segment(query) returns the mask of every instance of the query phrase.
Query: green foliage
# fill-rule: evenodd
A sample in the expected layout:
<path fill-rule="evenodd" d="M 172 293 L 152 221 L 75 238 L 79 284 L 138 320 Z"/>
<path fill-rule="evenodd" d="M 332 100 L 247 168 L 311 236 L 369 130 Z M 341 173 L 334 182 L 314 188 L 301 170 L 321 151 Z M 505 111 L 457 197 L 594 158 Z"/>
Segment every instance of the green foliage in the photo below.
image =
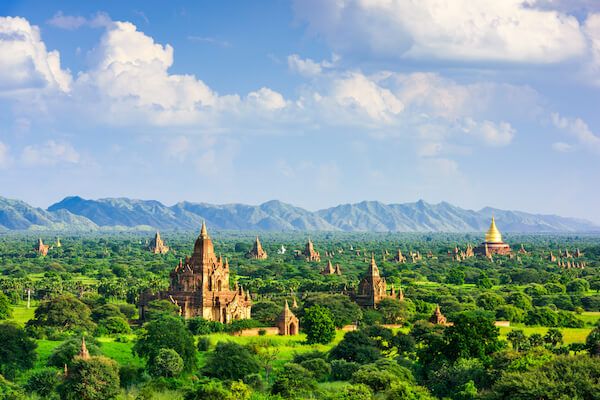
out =
<path fill-rule="evenodd" d="M 484 272 L 481 272 L 479 277 L 476 283 L 477 288 L 488 289 L 492 289 L 493 285 L 491 281 Z"/>
<path fill-rule="evenodd" d="M 361 366 L 353 375 L 351 382 L 355 384 L 364 384 L 370 387 L 373 391 L 378 392 L 385 391 L 392 388 L 393 384 L 401 382 L 401 381 L 413 383 L 414 379 L 411 372 L 407 368 L 399 366 L 396 362 L 386 359 L 381 359 L 374 363 Z"/>
<path fill-rule="evenodd" d="M 558 314 L 548 307 L 537 307 L 534 309 L 529 311 L 526 316 L 524 321 L 526 325 L 534 325 L 545 326 L 549 327 L 558 326 L 559 319 L 558 318 Z"/>
<path fill-rule="evenodd" d="M 590 333 L 587 337 L 585 345 L 586 345 L 586 350 L 593 356 L 600 357 L 600 325 L 597 325 Z"/>
<path fill-rule="evenodd" d="M 59 385 L 58 390 L 63 400 L 76 400 L 80 399 L 101 400 L 114 399 L 120 392 L 119 386 L 120 382 L 118 373 L 119 367 L 115 361 L 101 356 L 86 359 L 76 358 L 73 362 L 68 374 L 62 383 Z"/>
<path fill-rule="evenodd" d="M 192 371 L 196 368 L 198 363 L 196 350 L 193 336 L 190 331 L 186 329 L 181 319 L 173 315 L 163 313 L 157 316 L 145 326 L 142 332 L 132 350 L 136 354 L 143 358 L 147 358 L 151 365 L 158 352 L 160 349 L 167 348 L 175 350 L 183 360 L 184 364 L 184 371 Z"/>
<path fill-rule="evenodd" d="M 19 386 L 8 381 L 0 374 L 0 399 L 5 400 L 24 400 L 25 398 L 20 387 Z"/>
<path fill-rule="evenodd" d="M 343 359 L 336 360 L 331 360 L 331 371 L 332 379 L 340 381 L 346 381 L 351 379 L 353 374 L 360 368 L 360 364 L 354 362 L 350 362 Z"/>
<path fill-rule="evenodd" d="M 307 342 L 310 344 L 319 343 L 326 344 L 332 341 L 335 335 L 335 327 L 328 309 L 318 305 L 314 305 L 305 311 L 302 323 L 303 330 L 307 336 Z"/>
<path fill-rule="evenodd" d="M 201 317 L 189 318 L 191 319 L 186 320 L 186 325 L 189 330 L 195 335 L 207 335 L 211 333 L 216 333 L 224 331 L 223 324 L 217 321 L 213 321 L 207 320 Z"/>
<path fill-rule="evenodd" d="M 258 361 L 248 347 L 232 342 L 219 342 L 216 346 L 215 350 L 206 354 L 206 363 L 202 370 L 203 374 L 223 380 L 235 380 L 242 379 L 247 375 L 260 372 L 261 367 Z"/>
<path fill-rule="evenodd" d="M 54 348 L 47 362 L 46 366 L 53 366 L 58 368 L 62 368 L 66 365 L 70 366 L 73 360 L 73 357 L 78 354 L 81 348 L 82 340 L 82 336 L 75 336 L 70 338 L 58 346 Z M 99 356 L 103 355 L 100 342 L 92 337 L 86 337 L 86 346 L 91 356 Z"/>
<path fill-rule="evenodd" d="M 369 400 L 373 398 L 370 388 L 364 384 L 357 384 L 355 385 L 349 385 L 344 388 L 342 398 L 348 400 Z"/>
<path fill-rule="evenodd" d="M 167 348 L 163 348 L 158 351 L 156 355 L 148 365 L 149 371 L 153 376 L 159 376 L 168 378 L 171 377 L 176 377 L 180 375 L 183 369 L 183 360 L 176 351 Z"/>
<path fill-rule="evenodd" d="M 316 388 L 316 381 L 315 381 L 312 373 L 304 368 L 300 365 L 293 363 L 286 363 L 281 371 L 278 375 L 273 385 L 272 390 L 272 394 L 278 394 L 285 398 L 295 399 L 308 394 Z"/>
<path fill-rule="evenodd" d="M 334 295 L 317 293 L 309 296 L 304 302 L 302 309 L 299 310 L 298 317 L 302 319 L 306 315 L 307 311 L 315 306 L 319 306 L 325 308 L 329 311 L 330 318 L 333 320 L 335 327 L 340 328 L 347 325 L 352 324 L 362 319 L 362 312 L 359 306 L 350 300 L 347 296 L 339 294 Z"/>
<path fill-rule="evenodd" d="M 454 269 L 450 270 L 446 276 L 446 282 L 450 284 L 459 285 L 463 285 L 465 282 L 465 273 L 459 268 L 452 268 Z"/>
<path fill-rule="evenodd" d="M 151 320 L 156 318 L 164 314 L 177 315 L 179 311 L 179 307 L 171 302 L 167 300 L 155 300 L 148 303 L 145 308 L 145 316 L 146 320 Z"/>
<path fill-rule="evenodd" d="M 342 341 L 341 341 L 330 351 L 329 356 L 330 360 L 342 359 L 348 361 L 356 362 L 362 364 L 373 362 L 381 357 L 380 351 L 377 346 L 377 341 L 367 336 L 365 332 L 361 330 L 346 332 Z"/>
<path fill-rule="evenodd" d="M 75 331 L 83 329 L 92 330 L 94 325 L 90 318 L 90 311 L 87 306 L 77 299 L 71 296 L 59 296 L 55 298 L 44 302 L 35 310 L 34 317 L 27 325 L 38 326 L 56 327 L 59 331 Z"/>
<path fill-rule="evenodd" d="M 544 341 L 550 345 L 552 346 L 556 346 L 563 343 L 563 336 L 561 331 L 557 329 L 553 328 L 550 328 L 544 336 Z"/>
<path fill-rule="evenodd" d="M 116 305 L 111 303 L 102 305 L 97 308 L 93 309 L 91 313 L 91 319 L 97 323 L 101 320 L 112 317 L 116 317 L 125 318 L 125 315 L 121 312 L 119 307 Z"/>
<path fill-rule="evenodd" d="M 274 303 L 270 301 L 260 301 L 252 304 L 251 315 L 252 319 L 259 321 L 266 324 L 273 324 L 278 315 L 280 314 L 283 309 L 283 307 Z"/>
<path fill-rule="evenodd" d="M 98 329 L 100 329 L 110 335 L 119 334 L 127 334 L 131 332 L 131 328 L 125 319 L 121 317 L 110 317 L 101 320 L 98 325 Z"/>
<path fill-rule="evenodd" d="M 523 372 L 509 372 L 503 375 L 500 379 L 492 388 L 492 394 L 491 398 L 512 400 L 545 399 L 552 400 L 575 399 L 594 399 L 600 396 L 600 385 L 600 358 L 578 355 L 580 356 L 562 356 Z"/>
<path fill-rule="evenodd" d="M 525 312 L 523 310 L 512 305 L 504 305 L 506 306 L 501 306 L 497 308 L 495 312 L 497 320 L 503 320 L 512 322 L 517 323 L 522 322 L 525 316 Z"/>
<path fill-rule="evenodd" d="M 388 324 L 396 324 L 407 321 L 411 318 L 412 314 L 409 305 L 413 305 L 407 301 L 401 301 L 395 298 L 384 298 L 377 304 L 377 308 L 378 312 L 382 314 L 384 318 L 384 322 Z"/>
<path fill-rule="evenodd" d="M 210 338 L 207 336 L 200 336 L 198 339 L 197 347 L 199 351 L 208 351 L 210 347 L 211 343 Z"/>
<path fill-rule="evenodd" d="M 26 391 L 34 393 L 43 398 L 48 398 L 59 383 L 58 377 L 56 369 L 48 368 L 42 368 L 44 369 L 39 369 L 31 373 L 28 377 L 24 387 Z"/>
<path fill-rule="evenodd" d="M 473 358 L 486 359 L 493 353 L 501 349 L 502 345 L 499 339 L 499 332 L 498 328 L 494 326 L 494 321 L 486 318 L 480 315 L 475 315 L 467 313 L 457 315 L 453 326 L 447 327 L 444 333 L 445 345 L 441 351 L 449 360 L 454 361 L 460 358 Z"/>
<path fill-rule="evenodd" d="M 519 349 L 523 349 L 524 345 L 525 347 L 530 343 L 527 337 L 521 329 L 513 329 L 508 333 L 507 337 L 508 341 L 512 344 L 513 348 L 516 352 L 519 352 Z"/>
<path fill-rule="evenodd" d="M 494 293 L 490 292 L 483 292 L 477 299 L 477 305 L 485 310 L 492 311 L 496 310 L 500 306 L 505 304 L 504 299 L 500 296 Z"/>
<path fill-rule="evenodd" d="M 12 310 L 10 301 L 8 297 L 1 291 L 0 292 L 0 320 L 12 318 Z"/>
<path fill-rule="evenodd" d="M 468 396 L 477 394 L 477 388 L 486 386 L 487 376 L 486 371 L 481 362 L 476 359 L 459 359 L 452 364 L 444 364 L 438 369 L 429 371 L 427 380 L 428 386 L 431 390 L 433 394 L 441 398 L 461 399 L 468 398 L 473 398 Z"/>
<path fill-rule="evenodd" d="M 324 359 L 320 358 L 315 358 L 309 360 L 303 361 L 300 365 L 313 374 L 314 378 L 320 381 L 324 380 L 331 372 L 331 367 Z"/>
<path fill-rule="evenodd" d="M 37 354 L 35 350 L 37 347 L 37 343 L 28 337 L 25 330 L 13 323 L 9 322 L 0 323 L 0 374 L 8 378 L 12 378 L 20 371 L 24 371 L 33 367 L 34 363 L 37 358 Z"/>
<path fill-rule="evenodd" d="M 136 307 L 131 304 L 123 303 L 118 305 L 120 312 L 126 317 L 124 318 L 132 319 L 136 317 L 137 317 L 138 313 Z"/>
<path fill-rule="evenodd" d="M 589 290 L 589 283 L 587 280 L 583 279 L 574 279 L 566 284 L 566 289 L 567 293 L 581 293 L 585 292 Z"/>

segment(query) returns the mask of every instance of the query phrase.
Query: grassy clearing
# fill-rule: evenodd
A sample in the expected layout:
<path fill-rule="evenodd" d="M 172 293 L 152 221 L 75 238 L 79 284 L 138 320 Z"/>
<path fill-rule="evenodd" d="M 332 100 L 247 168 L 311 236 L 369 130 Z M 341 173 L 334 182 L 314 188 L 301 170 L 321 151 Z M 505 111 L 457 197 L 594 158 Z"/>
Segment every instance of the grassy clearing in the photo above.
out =
<path fill-rule="evenodd" d="M 581 314 L 576 316 L 581 319 L 582 319 L 585 323 L 591 325 L 595 325 L 599 320 L 600 322 L 600 312 L 584 312 Z"/>
<path fill-rule="evenodd" d="M 564 344 L 568 344 L 578 342 L 580 343 L 585 342 L 586 337 L 588 336 L 591 330 L 590 328 L 559 328 L 563 335 Z M 510 327 L 499 327 L 501 336 L 502 339 L 506 340 L 506 336 L 511 330 L 516 329 L 521 329 L 528 336 L 534 333 L 538 333 L 544 336 L 550 328 L 544 327 L 535 327 L 527 326 L 519 324 L 516 324 Z"/>
<path fill-rule="evenodd" d="M 34 317 L 34 312 L 36 307 L 33 306 L 29 309 L 27 309 L 26 304 L 21 304 L 12 306 L 12 313 L 13 315 L 10 321 L 13 321 L 23 325 L 28 321 Z"/>

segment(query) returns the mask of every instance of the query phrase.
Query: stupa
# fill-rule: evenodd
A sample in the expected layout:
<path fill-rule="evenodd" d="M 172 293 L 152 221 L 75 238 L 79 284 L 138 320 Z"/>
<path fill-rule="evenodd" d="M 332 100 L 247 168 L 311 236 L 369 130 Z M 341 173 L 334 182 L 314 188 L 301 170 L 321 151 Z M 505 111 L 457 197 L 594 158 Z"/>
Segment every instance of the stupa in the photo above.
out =
<path fill-rule="evenodd" d="M 151 240 L 148 246 L 148 250 L 154 254 L 165 254 L 168 252 L 169 248 L 165 246 L 162 240 L 158 231 L 156 231 L 155 237 Z"/>
<path fill-rule="evenodd" d="M 489 257 L 492 255 L 508 255 L 513 251 L 510 247 L 502 241 L 502 235 L 498 230 L 495 223 L 495 219 L 493 217 L 491 224 L 485 236 L 484 242 L 482 243 L 474 249 L 475 253 L 481 256 Z"/>
<path fill-rule="evenodd" d="M 310 238 L 311 237 L 309 237 L 305 247 L 305 250 L 303 254 L 306 256 L 306 261 L 315 261 L 319 262 L 320 260 L 320 253 L 314 250 L 313 244 Z"/>

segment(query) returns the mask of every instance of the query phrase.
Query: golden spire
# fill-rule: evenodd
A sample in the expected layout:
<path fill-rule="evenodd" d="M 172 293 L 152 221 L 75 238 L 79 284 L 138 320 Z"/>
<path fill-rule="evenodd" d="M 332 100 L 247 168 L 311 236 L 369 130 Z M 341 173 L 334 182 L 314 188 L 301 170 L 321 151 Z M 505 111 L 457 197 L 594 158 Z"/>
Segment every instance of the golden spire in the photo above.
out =
<path fill-rule="evenodd" d="M 205 225 L 205 221 L 203 220 L 201 231 L 200 237 L 204 239 L 208 238 L 207 230 Z"/>
<path fill-rule="evenodd" d="M 494 218 L 493 216 L 492 221 L 490 227 L 488 231 L 485 236 L 485 242 L 490 243 L 502 243 L 502 237 L 500 233 L 496 227 Z"/>

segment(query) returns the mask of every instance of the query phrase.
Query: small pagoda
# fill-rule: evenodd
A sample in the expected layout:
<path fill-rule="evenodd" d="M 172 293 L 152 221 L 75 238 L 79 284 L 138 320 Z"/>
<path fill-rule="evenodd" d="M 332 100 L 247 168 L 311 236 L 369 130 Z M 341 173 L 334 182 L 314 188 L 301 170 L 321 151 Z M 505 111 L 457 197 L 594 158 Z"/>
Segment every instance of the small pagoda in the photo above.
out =
<path fill-rule="evenodd" d="M 279 335 L 294 335 L 298 334 L 299 330 L 299 321 L 297 317 L 293 314 L 289 307 L 287 300 L 285 300 L 284 308 L 277 318 L 275 320 L 275 324 L 279 329 Z"/>
<path fill-rule="evenodd" d="M 439 305 L 436 305 L 436 308 L 434 312 L 430 318 L 429 317 L 429 322 L 433 324 L 440 325 L 448 325 L 447 319 L 446 318 L 441 312 Z"/>
<path fill-rule="evenodd" d="M 158 231 L 156 231 L 155 237 L 152 239 L 148 245 L 148 249 L 151 253 L 156 254 L 165 254 L 169 251 L 168 247 L 164 245 L 163 240 L 162 240 Z"/>
<path fill-rule="evenodd" d="M 255 259 L 267 259 L 267 254 L 265 250 L 263 250 L 260 242 L 258 237 L 257 235 L 253 246 L 253 247 L 249 252 L 249 254 L 250 258 Z"/>
<path fill-rule="evenodd" d="M 496 226 L 494 217 L 491 224 L 485 236 L 484 242 L 483 242 L 473 250 L 478 255 L 490 258 L 493 255 L 507 255 L 511 254 L 512 250 L 509 246 L 502 241 L 502 236 Z"/>
<path fill-rule="evenodd" d="M 310 237 L 309 237 L 305 247 L 305 251 L 302 253 L 306 256 L 306 261 L 315 261 L 320 262 L 320 253 L 314 250 L 314 247 Z"/>

